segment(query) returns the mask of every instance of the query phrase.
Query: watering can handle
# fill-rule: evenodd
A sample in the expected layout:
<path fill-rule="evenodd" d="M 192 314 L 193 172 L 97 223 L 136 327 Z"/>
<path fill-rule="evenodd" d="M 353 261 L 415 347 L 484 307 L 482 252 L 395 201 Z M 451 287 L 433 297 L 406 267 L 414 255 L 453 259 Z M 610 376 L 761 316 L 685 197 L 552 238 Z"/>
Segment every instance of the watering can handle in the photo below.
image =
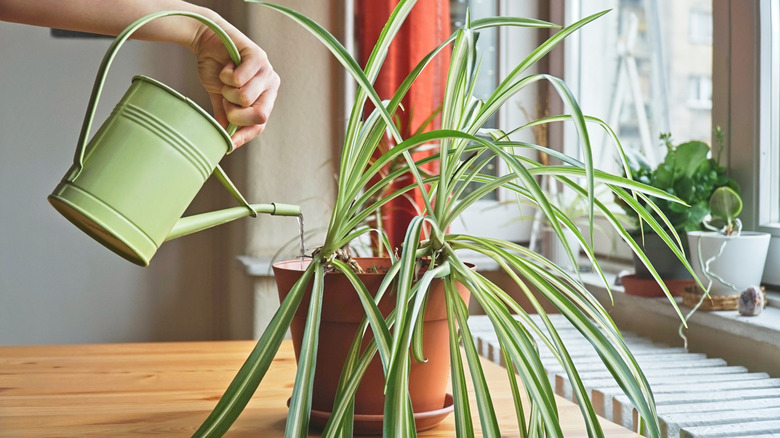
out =
<path fill-rule="evenodd" d="M 74 162 L 76 169 L 74 176 L 79 174 L 82 169 L 86 147 L 100 96 L 104 85 L 108 70 L 120 47 L 130 36 L 134 32 L 143 25 L 153 20 L 168 16 L 184 16 L 196 19 L 204 24 L 216 33 L 225 46 L 231 59 L 235 65 L 240 65 L 241 59 L 238 50 L 226 32 L 211 20 L 197 13 L 182 11 L 162 11 L 148 15 L 137 20 L 117 35 L 104 56 L 94 83 L 87 110 L 78 141 Z M 238 202 L 249 209 L 253 217 L 258 216 L 256 212 L 240 193 L 221 167 L 217 165 L 214 171 L 214 175 Z M 229 136 L 233 135 L 237 128 L 234 124 L 229 124 L 226 129 Z"/>

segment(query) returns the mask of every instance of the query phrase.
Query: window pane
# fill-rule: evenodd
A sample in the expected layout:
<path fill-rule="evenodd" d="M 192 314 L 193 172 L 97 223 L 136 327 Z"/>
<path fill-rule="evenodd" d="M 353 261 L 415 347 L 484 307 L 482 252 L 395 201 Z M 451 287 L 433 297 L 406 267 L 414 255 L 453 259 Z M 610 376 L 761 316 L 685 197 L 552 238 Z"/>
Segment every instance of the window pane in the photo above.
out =
<path fill-rule="evenodd" d="M 761 122 L 761 158 L 759 164 L 760 179 L 759 196 L 759 221 L 761 225 L 780 224 L 780 218 L 780 6 L 775 2 L 766 2 L 762 4 L 761 15 Z"/>
<path fill-rule="evenodd" d="M 475 97 L 484 100 L 488 98 L 498 84 L 498 33 L 495 28 L 480 30 L 477 45 L 477 52 L 481 65 L 477 83 L 475 87 Z M 451 25 L 454 30 L 464 24 L 466 11 L 470 11 L 472 20 L 494 16 L 498 15 L 498 0 L 451 0 L 450 5 Z M 486 123 L 486 127 L 495 127 L 495 122 Z"/>
<path fill-rule="evenodd" d="M 711 114 L 712 100 L 712 10 L 710 1 L 692 0 L 658 1 L 646 0 L 572 0 L 570 5 L 576 13 L 572 21 L 605 9 L 613 10 L 584 29 L 579 37 L 579 47 L 570 51 L 567 59 L 576 66 L 567 72 L 567 81 L 571 84 L 570 74 L 578 75 L 580 103 L 585 113 L 602 118 L 617 132 L 623 146 L 641 152 L 652 165 L 663 159 L 665 148 L 659 138 L 660 134 L 670 132 L 675 144 L 691 140 L 701 140 L 711 144 L 712 134 Z M 616 156 L 607 138 L 593 129 L 594 156 L 601 157 L 597 165 L 605 170 L 617 171 Z"/>
<path fill-rule="evenodd" d="M 472 171 L 480 167 L 480 173 L 491 175 L 497 175 L 497 165 L 498 161 L 496 156 L 491 155 L 489 159 L 486 153 L 481 153 L 469 166 L 469 170 Z M 477 182 L 470 182 L 464 189 L 460 197 L 464 197 L 477 190 L 482 184 Z M 493 201 L 497 200 L 497 194 L 495 190 L 490 193 L 485 195 L 482 200 L 488 200 Z"/>
<path fill-rule="evenodd" d="M 496 29 L 480 30 L 477 42 L 477 52 L 481 65 L 474 93 L 476 98 L 486 100 L 492 93 L 499 83 L 498 74 L 498 33 Z M 470 13 L 472 20 L 497 15 L 497 0 L 451 0 L 450 5 L 451 25 L 454 30 L 464 24 L 467 9 Z M 481 168 L 481 173 L 492 175 L 498 175 L 497 158 L 491 157 L 490 162 Z M 462 196 L 465 196 L 477 189 L 482 184 L 473 182 L 466 187 Z M 486 128 L 496 128 L 496 117 L 494 116 L 484 124 Z M 497 192 L 495 190 L 481 199 L 497 201 Z M 488 158 L 482 154 L 471 167 L 481 165 Z"/>

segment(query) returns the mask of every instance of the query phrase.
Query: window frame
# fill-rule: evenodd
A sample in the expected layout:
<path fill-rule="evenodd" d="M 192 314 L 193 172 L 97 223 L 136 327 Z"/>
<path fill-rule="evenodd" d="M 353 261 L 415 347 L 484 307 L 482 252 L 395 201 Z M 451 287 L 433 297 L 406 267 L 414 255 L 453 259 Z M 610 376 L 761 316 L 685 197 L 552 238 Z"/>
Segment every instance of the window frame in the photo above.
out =
<path fill-rule="evenodd" d="M 780 266 L 780 220 L 778 187 L 772 187 L 772 178 L 778 178 L 778 160 L 780 137 L 780 89 L 768 90 L 768 75 L 773 74 L 780 79 L 780 48 L 775 53 L 776 58 L 766 63 L 768 48 L 761 45 L 761 29 L 767 29 L 766 17 L 762 17 L 761 10 L 772 5 L 773 0 L 721 0 L 713 2 L 712 127 L 721 126 L 725 134 L 725 151 L 722 163 L 728 167 L 730 174 L 740 183 L 744 207 L 741 217 L 746 229 L 768 232 L 773 235 L 766 266 Z M 564 11 L 558 13 L 565 23 L 571 22 L 581 0 L 565 0 Z M 578 75 L 572 76 L 572 66 L 565 61 L 573 58 L 566 55 L 559 71 L 571 86 L 577 84 Z M 780 271 L 766 268 L 763 281 L 769 285 L 780 286 Z M 567 51 L 576 50 L 578 45 L 576 37 L 564 45 Z M 766 99 L 760 97 L 774 95 L 774 104 Z M 773 7 L 780 7 L 775 1 Z"/>
<path fill-rule="evenodd" d="M 515 194 L 506 188 L 498 188 L 495 200 L 480 200 L 466 210 L 457 221 L 452 224 L 451 231 L 455 233 L 464 232 L 475 235 L 497 238 L 517 242 L 527 242 L 532 232 L 532 218 L 534 210 L 531 206 L 521 206 L 522 211 L 518 213 L 518 207 Z M 533 29 L 511 29 L 505 26 L 498 29 L 498 70 L 499 78 L 504 78 L 535 46 L 535 37 Z M 509 0 L 494 0 L 497 4 L 497 16 L 520 16 L 537 17 L 542 10 L 540 6 L 532 3 Z M 518 120 L 526 120 L 521 108 L 516 105 L 506 105 L 497 112 L 498 129 L 516 128 Z M 527 41 L 526 44 L 506 43 L 514 32 L 519 32 L 523 38 L 516 41 Z M 498 174 L 506 174 L 508 170 L 503 162 L 499 161 L 497 170 Z M 528 132 L 517 134 L 526 137 L 516 138 L 525 141 L 533 141 L 532 133 Z"/>
<path fill-rule="evenodd" d="M 713 58 L 713 126 L 722 126 L 726 134 L 727 164 L 732 177 L 740 184 L 744 208 L 741 217 L 746 229 L 768 232 L 772 235 L 766 266 L 780 266 L 780 223 L 771 221 L 773 216 L 771 194 L 771 162 L 778 157 L 771 157 L 773 146 L 777 151 L 777 129 L 772 129 L 772 121 L 777 119 L 776 111 L 770 111 L 772 102 L 760 97 L 775 94 L 779 91 L 774 89 L 768 94 L 764 94 L 769 86 L 767 73 L 778 60 L 772 60 L 766 44 L 762 45 L 762 29 L 767 32 L 768 19 L 760 13 L 771 4 L 771 0 L 726 0 L 713 3 L 713 52 L 721 54 Z M 763 282 L 775 286 L 780 285 L 780 272 L 774 269 L 765 269 Z"/>
<path fill-rule="evenodd" d="M 780 178 L 780 131 L 780 5 L 776 2 L 763 1 L 760 6 L 761 34 L 762 42 L 760 55 L 761 59 L 760 70 L 760 94 L 761 98 L 759 185 L 759 229 L 780 236 Z M 775 33 L 770 32 L 772 27 L 778 29 Z M 772 44 L 764 44 L 769 40 Z"/>

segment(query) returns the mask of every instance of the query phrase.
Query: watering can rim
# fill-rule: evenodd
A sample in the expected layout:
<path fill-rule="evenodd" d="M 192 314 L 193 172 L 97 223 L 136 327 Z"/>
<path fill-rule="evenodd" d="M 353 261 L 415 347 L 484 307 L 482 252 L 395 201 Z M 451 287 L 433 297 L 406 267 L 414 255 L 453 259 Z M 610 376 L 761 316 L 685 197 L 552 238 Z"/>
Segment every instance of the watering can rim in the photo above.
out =
<path fill-rule="evenodd" d="M 131 80 L 131 82 L 135 82 L 137 80 L 144 81 L 153 84 L 188 104 L 191 108 L 195 110 L 207 119 L 217 130 L 227 143 L 227 154 L 231 153 L 235 148 L 231 138 L 227 132 L 211 114 L 200 106 L 195 102 L 178 91 L 160 81 L 145 75 L 134 75 Z"/>

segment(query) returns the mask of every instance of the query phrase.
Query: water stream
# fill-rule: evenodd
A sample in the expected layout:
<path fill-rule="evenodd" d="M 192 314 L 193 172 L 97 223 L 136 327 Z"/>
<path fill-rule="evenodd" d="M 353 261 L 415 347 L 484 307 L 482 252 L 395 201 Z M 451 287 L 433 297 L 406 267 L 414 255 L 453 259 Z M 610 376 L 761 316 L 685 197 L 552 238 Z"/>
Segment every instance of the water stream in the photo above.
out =
<path fill-rule="evenodd" d="M 305 254 L 304 231 L 304 219 L 303 214 L 300 214 L 297 218 L 299 227 L 300 241 L 300 252 L 299 257 L 301 261 L 305 258 Z"/>

